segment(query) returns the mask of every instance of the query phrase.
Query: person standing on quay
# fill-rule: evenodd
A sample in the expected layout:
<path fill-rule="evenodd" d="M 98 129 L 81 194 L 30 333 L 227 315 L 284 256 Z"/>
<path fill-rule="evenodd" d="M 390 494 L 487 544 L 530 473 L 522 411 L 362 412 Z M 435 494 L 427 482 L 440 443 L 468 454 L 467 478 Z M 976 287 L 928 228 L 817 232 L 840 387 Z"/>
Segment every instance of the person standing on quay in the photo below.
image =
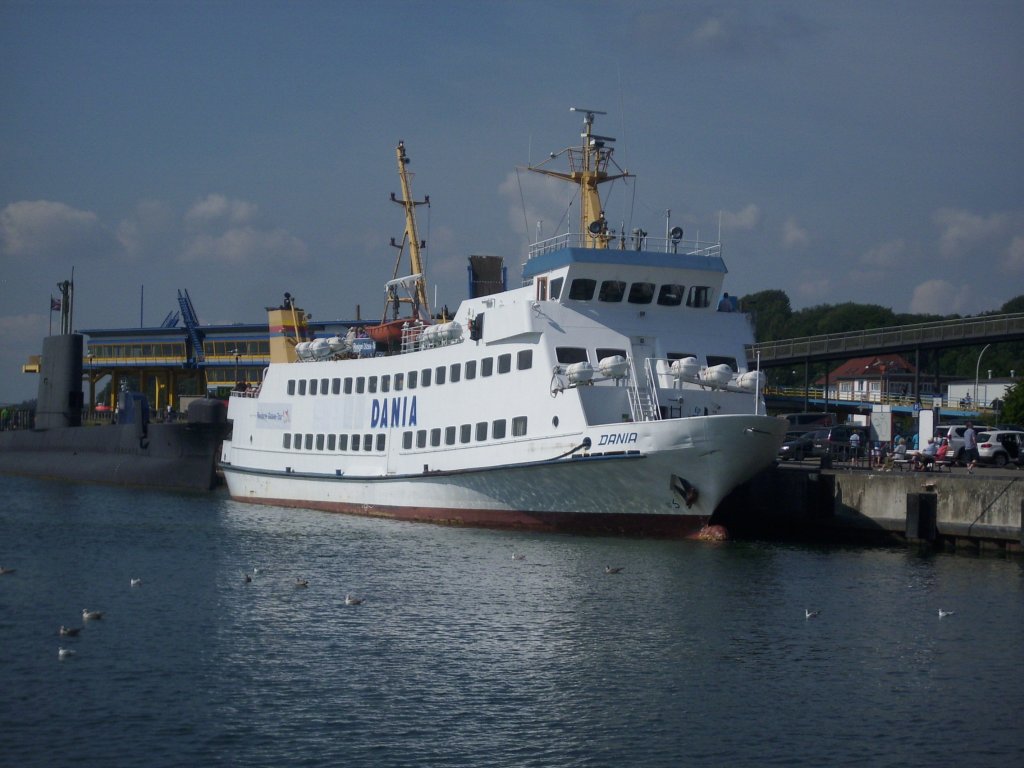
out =
<path fill-rule="evenodd" d="M 966 422 L 966 428 L 963 434 L 964 440 L 964 457 L 967 462 L 968 472 L 972 474 L 976 465 L 978 458 L 977 437 L 971 421 Z"/>

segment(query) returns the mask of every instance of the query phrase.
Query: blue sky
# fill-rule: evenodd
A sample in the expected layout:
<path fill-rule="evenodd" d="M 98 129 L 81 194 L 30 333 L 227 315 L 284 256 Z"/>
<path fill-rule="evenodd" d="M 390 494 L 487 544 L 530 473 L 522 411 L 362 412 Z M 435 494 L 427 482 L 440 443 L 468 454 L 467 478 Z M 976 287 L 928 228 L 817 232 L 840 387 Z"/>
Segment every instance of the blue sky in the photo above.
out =
<path fill-rule="evenodd" d="M 617 182 L 606 205 L 610 221 L 662 233 L 666 208 L 691 237 L 722 238 L 730 294 L 783 289 L 796 307 L 851 301 L 878 303 L 900 311 L 968 314 L 995 309 L 1024 288 L 1024 2 L 737 2 L 557 2 L 28 2 L 1 0 L 0 19 L 0 402 L 35 396 L 36 380 L 19 369 L 47 332 L 49 296 L 75 266 L 75 328 L 138 326 L 144 285 L 143 323 L 156 326 L 176 305 L 177 288 L 187 288 L 202 323 L 257 322 L 287 289 L 317 318 L 379 317 L 395 256 L 388 242 L 403 231 L 393 148 L 404 139 L 412 162 L 414 196 L 432 199 L 418 220 L 427 247 L 430 293 L 454 308 L 464 296 L 467 255 L 502 255 L 516 285 L 527 241 L 540 220 L 549 235 L 564 215 L 565 193 L 514 170 L 577 141 L 581 122 L 570 105 L 607 111 L 596 130 L 617 137 L 616 160 L 638 177 L 630 186 Z"/>

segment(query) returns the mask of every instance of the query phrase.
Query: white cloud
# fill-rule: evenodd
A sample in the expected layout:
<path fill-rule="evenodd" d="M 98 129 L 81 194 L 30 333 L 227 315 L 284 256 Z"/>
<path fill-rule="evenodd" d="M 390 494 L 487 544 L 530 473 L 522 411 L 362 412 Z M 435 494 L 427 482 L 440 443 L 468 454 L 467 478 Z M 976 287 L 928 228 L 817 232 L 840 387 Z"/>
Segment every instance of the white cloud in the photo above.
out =
<path fill-rule="evenodd" d="M 913 292 L 910 307 L 911 312 L 916 313 L 946 315 L 953 314 L 964 314 L 970 311 L 973 294 L 971 287 L 965 284 L 958 287 L 944 280 L 935 279 L 926 281 L 916 286 Z"/>
<path fill-rule="evenodd" d="M 232 224 L 240 224 L 248 222 L 255 216 L 257 209 L 255 204 L 241 200 L 232 200 L 221 194 L 209 194 L 207 197 L 193 204 L 185 215 L 186 222 L 190 225 L 200 225 L 217 222 L 226 222 Z"/>
<path fill-rule="evenodd" d="M 907 243 L 902 239 L 897 239 L 876 246 L 870 249 L 861 256 L 860 262 L 865 265 L 881 267 L 896 267 L 907 260 Z"/>
<path fill-rule="evenodd" d="M 236 266 L 256 264 L 279 263 L 283 269 L 308 260 L 308 250 L 304 242 L 283 230 L 262 231 L 249 227 L 230 229 L 217 236 L 202 234 L 188 240 L 178 260 L 185 262 L 208 261 Z"/>
<path fill-rule="evenodd" d="M 749 204 L 741 210 L 737 212 L 722 211 L 721 216 L 721 224 L 724 229 L 741 230 L 747 230 L 755 228 L 760 220 L 760 210 L 758 206 L 754 204 Z"/>
<path fill-rule="evenodd" d="M 1004 214 L 995 214 L 985 217 L 964 210 L 940 209 L 933 214 L 933 222 L 941 228 L 939 247 L 940 254 L 947 259 L 962 257 L 965 253 L 970 252 L 986 241 L 1003 233 L 1009 223 L 1009 217 Z"/>
<path fill-rule="evenodd" d="M 783 229 L 782 240 L 785 247 L 790 248 L 804 247 L 808 244 L 810 239 L 807 230 L 799 226 L 794 218 L 790 218 L 783 224 Z"/>
<path fill-rule="evenodd" d="M 164 250 L 162 246 L 166 243 L 166 239 L 175 226 L 175 215 L 167 205 L 159 201 L 147 200 L 139 203 L 131 216 L 122 220 L 117 227 L 117 238 L 126 256 L 140 257 Z"/>
<path fill-rule="evenodd" d="M 78 210 L 63 203 L 43 200 L 33 201 L 21 201 L 9 204 L 0 213 L 0 254 L 14 259 L 38 259 L 52 262 L 75 255 L 86 258 L 93 257 L 114 247 L 113 239 L 100 224 L 97 216 L 94 212 Z"/>
<path fill-rule="evenodd" d="M 1003 267 L 1008 271 L 1013 273 L 1024 272 L 1024 236 L 1017 236 L 1012 239 L 1003 262 Z"/>

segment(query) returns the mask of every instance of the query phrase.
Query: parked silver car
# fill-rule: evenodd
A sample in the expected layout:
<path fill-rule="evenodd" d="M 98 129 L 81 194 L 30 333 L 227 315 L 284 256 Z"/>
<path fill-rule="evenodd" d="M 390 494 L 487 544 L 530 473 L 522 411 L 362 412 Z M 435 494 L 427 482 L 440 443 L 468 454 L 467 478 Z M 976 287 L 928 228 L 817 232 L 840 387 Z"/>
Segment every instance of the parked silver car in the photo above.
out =
<path fill-rule="evenodd" d="M 964 440 L 963 435 L 967 425 L 959 424 L 961 425 L 944 425 L 940 426 L 936 429 L 935 436 L 941 445 L 941 438 L 948 438 L 950 446 L 948 456 L 956 462 L 961 464 L 965 463 L 964 458 Z M 988 426 L 974 425 L 976 436 L 985 431 L 990 430 Z"/>
<path fill-rule="evenodd" d="M 988 463 L 1001 467 L 1011 464 L 1021 465 L 1024 461 L 1024 431 L 994 430 L 978 433 L 978 442 L 979 462 Z"/>

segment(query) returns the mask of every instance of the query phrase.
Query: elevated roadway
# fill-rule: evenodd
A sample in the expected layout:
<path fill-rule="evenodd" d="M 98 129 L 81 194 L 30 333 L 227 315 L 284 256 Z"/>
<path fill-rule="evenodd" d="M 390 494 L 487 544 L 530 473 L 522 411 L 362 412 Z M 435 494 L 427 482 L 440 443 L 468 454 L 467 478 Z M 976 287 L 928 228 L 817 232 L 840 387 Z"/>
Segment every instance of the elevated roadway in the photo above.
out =
<path fill-rule="evenodd" d="M 752 366 L 759 360 L 761 368 L 793 365 L 799 363 L 839 360 L 869 355 L 930 349 L 940 349 L 1024 340 L 1024 312 L 1023 313 L 983 316 L 804 337 L 757 343 L 746 347 L 747 360 Z"/>

